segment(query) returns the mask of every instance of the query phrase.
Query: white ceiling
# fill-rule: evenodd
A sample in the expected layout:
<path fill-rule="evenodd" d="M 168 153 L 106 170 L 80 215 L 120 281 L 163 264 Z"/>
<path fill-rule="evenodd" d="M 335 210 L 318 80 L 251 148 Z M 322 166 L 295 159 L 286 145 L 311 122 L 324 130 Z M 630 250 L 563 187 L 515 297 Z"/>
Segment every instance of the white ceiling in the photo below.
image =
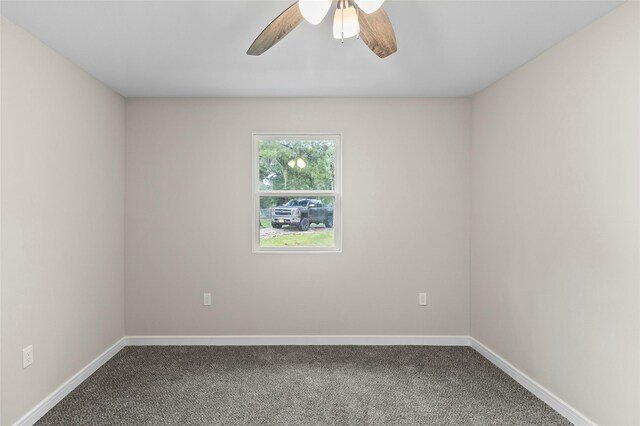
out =
<path fill-rule="evenodd" d="M 385 8 L 396 30 L 399 51 L 382 61 L 359 40 L 349 38 L 343 45 L 332 38 L 330 19 L 326 18 L 318 27 L 303 23 L 278 44 L 260 57 L 246 56 L 245 51 L 264 27 L 293 1 L 82 1 L 1 1 L 1 14 L 19 25 L 121 94 L 128 97 L 226 96 L 465 96 L 477 92 L 622 3 L 616 1 L 386 1 Z"/>

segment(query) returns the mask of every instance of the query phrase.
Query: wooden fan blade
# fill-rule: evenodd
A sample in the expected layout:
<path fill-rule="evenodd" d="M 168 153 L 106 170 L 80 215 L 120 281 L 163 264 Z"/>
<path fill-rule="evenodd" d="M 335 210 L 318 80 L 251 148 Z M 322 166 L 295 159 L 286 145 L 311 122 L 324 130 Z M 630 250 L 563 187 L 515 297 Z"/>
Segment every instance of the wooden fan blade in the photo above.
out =
<path fill-rule="evenodd" d="M 397 44 L 394 30 L 386 12 L 381 8 L 371 14 L 366 14 L 360 10 L 358 16 L 360 27 L 360 37 L 369 48 L 380 58 L 384 58 L 392 54 L 397 51 Z"/>
<path fill-rule="evenodd" d="M 259 56 L 277 43 L 302 22 L 303 18 L 299 10 L 297 1 L 272 21 L 260 34 L 254 41 L 247 51 L 247 55 Z"/>

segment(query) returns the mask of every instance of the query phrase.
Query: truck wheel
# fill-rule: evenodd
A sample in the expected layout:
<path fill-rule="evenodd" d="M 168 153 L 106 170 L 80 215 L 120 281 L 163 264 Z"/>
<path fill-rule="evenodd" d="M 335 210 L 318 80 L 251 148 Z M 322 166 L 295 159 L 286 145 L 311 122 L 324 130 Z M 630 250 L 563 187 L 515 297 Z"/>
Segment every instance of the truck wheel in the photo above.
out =
<path fill-rule="evenodd" d="M 282 228 L 282 224 L 278 223 L 276 223 L 272 222 L 272 227 L 278 229 Z"/>
<path fill-rule="evenodd" d="M 307 218 L 303 218 L 300 223 L 299 227 L 301 231 L 307 231 L 309 228 L 310 224 L 308 219 Z"/>
<path fill-rule="evenodd" d="M 333 228 L 333 216 L 328 216 L 325 222 L 325 227 L 328 228 Z"/>

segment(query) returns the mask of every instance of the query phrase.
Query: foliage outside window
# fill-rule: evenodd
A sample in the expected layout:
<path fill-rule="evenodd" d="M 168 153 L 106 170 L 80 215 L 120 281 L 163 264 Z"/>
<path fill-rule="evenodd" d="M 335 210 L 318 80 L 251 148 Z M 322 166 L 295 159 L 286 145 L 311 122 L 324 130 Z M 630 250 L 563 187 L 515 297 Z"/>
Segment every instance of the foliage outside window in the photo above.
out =
<path fill-rule="evenodd" d="M 291 251 L 340 251 L 340 136 L 335 134 L 254 134 L 253 164 L 254 174 L 254 252 Z"/>

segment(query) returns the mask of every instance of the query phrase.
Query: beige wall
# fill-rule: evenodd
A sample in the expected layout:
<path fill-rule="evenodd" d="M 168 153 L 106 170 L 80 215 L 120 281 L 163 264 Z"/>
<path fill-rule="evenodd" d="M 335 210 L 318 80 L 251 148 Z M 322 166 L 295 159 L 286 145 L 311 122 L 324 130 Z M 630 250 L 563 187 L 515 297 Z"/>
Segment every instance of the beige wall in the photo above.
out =
<path fill-rule="evenodd" d="M 473 98 L 472 163 L 471 335 L 596 422 L 605 425 L 640 424 L 640 219 L 640 105 L 640 3 L 627 3 Z"/>
<path fill-rule="evenodd" d="M 9 21 L 2 19 L 1 117 L 2 123 L 1 193 L 2 219 L 2 426 L 11 424 L 124 335 L 123 207 L 124 193 L 124 100 Z M 22 348 L 31 344 L 34 348 L 34 365 L 22 370 Z"/>
<path fill-rule="evenodd" d="M 468 99 L 219 99 L 186 100 L 144 99 L 127 101 L 126 250 L 126 331 L 128 335 L 468 335 L 469 142 L 470 104 Z M 251 254 L 252 181 L 251 160 L 252 132 L 341 132 L 343 136 L 343 252 L 338 254 Z M 428 292 L 429 307 L 418 307 L 417 292 Z M 212 292 L 213 306 L 203 307 L 202 294 Z"/>

